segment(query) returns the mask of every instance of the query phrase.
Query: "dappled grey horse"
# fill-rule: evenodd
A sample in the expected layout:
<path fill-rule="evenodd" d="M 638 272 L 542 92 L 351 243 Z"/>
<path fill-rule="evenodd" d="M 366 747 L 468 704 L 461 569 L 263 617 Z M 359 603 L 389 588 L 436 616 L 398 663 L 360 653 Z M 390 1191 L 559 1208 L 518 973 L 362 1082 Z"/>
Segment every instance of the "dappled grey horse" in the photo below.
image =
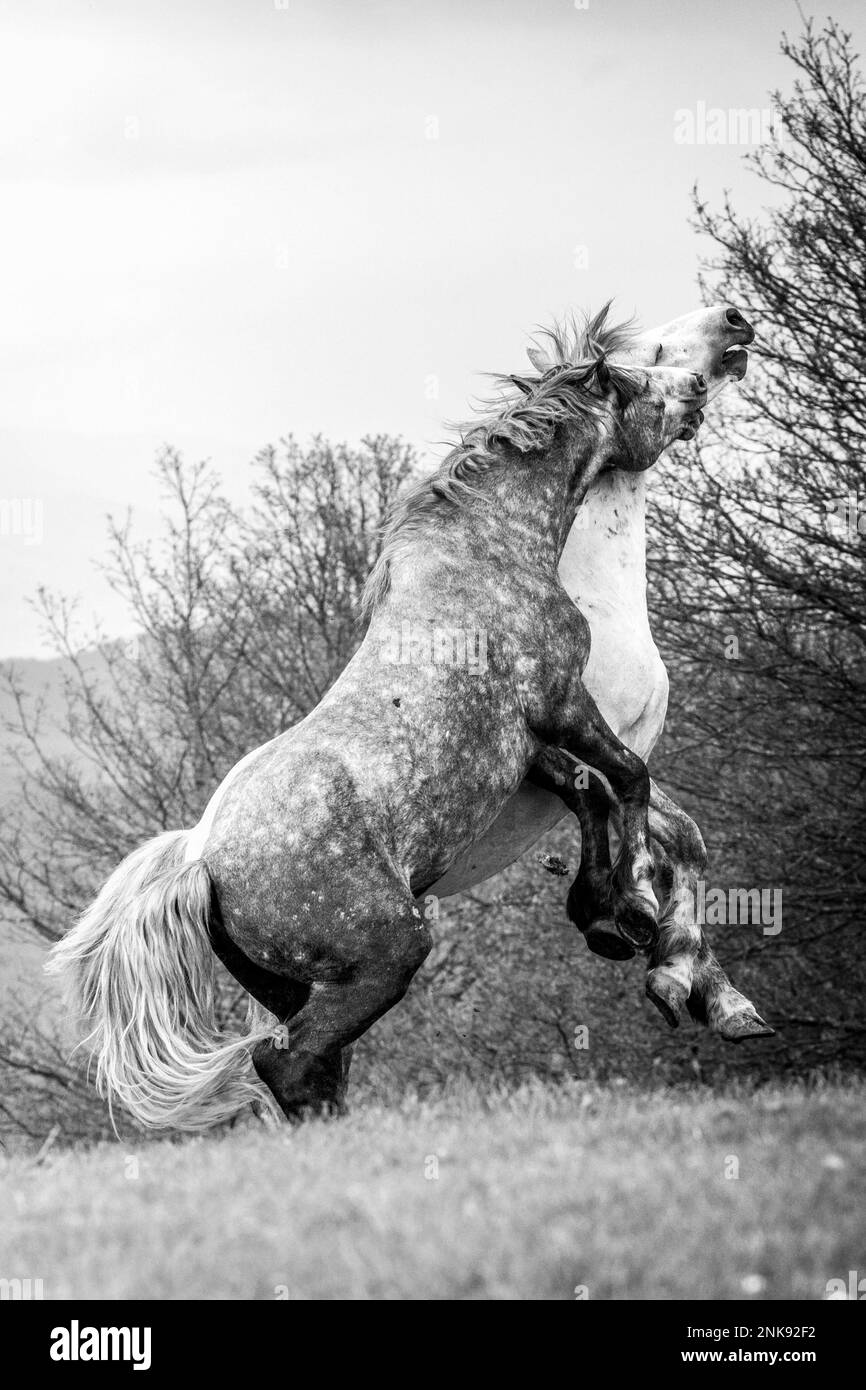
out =
<path fill-rule="evenodd" d="M 198 830 L 161 835 L 125 860 L 83 917 L 52 953 L 51 968 L 66 975 L 90 1033 L 100 1088 L 146 1125 L 197 1129 L 233 1114 L 254 1092 L 244 1070 L 245 1048 L 287 1117 L 340 1103 L 345 1089 L 345 1049 L 401 998 L 433 942 L 417 901 L 488 828 L 549 748 L 561 748 L 603 774 L 616 800 L 623 842 L 609 878 L 611 920 L 625 941 L 650 946 L 656 933 L 648 823 L 649 779 L 643 761 L 613 734 L 580 677 L 591 648 L 587 621 L 562 587 L 557 568 L 575 516 L 593 480 L 605 469 L 645 470 L 673 439 L 693 436 L 708 394 L 702 375 L 678 368 L 625 366 L 612 359 L 629 348 L 627 334 L 600 318 L 562 344 L 562 362 L 505 383 L 496 410 L 471 428 L 437 470 L 402 499 L 369 586 L 370 623 L 364 642 L 328 694 L 301 724 L 250 754 L 229 775 Z M 213 1006 L 212 947 L 251 996 L 278 1018 L 227 1042 L 220 1036 Z M 442 633 L 484 644 L 484 661 L 436 660 Z M 398 632 L 418 647 L 406 663 L 391 660 Z"/>

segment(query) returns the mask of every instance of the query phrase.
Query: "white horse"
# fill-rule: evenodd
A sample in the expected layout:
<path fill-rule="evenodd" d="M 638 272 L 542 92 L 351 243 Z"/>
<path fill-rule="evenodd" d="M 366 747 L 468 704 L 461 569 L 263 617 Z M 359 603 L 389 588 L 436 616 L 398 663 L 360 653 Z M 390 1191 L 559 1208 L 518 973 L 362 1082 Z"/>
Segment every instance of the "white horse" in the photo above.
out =
<path fill-rule="evenodd" d="M 651 473 L 610 470 L 592 485 L 566 544 L 559 569 L 562 584 L 591 624 L 592 648 L 583 679 L 611 728 L 626 746 L 646 760 L 662 733 L 668 702 L 668 675 L 651 632 L 646 599 L 646 499 Z M 697 881 L 706 863 L 702 838 L 693 824 L 654 783 L 649 824 L 661 859 L 666 860 L 669 890 L 663 913 L 659 945 L 652 958 L 646 991 L 671 1026 L 676 1026 L 681 1005 L 688 1001 L 690 1011 L 723 1037 L 735 1042 L 772 1033 L 746 998 L 733 988 L 705 941 L 695 917 Z M 699 371 L 706 378 L 709 403 L 728 383 L 744 377 L 754 330 L 737 309 L 722 305 L 696 311 L 638 335 L 627 359 L 639 366 L 667 365 Z M 428 890 L 443 899 L 470 888 L 507 867 L 574 808 L 553 791 L 525 781 L 487 832 Z M 623 955 L 622 944 L 606 949 L 604 932 L 586 935 L 600 954 Z M 552 363 L 542 346 L 529 351 L 534 365 L 541 369 Z"/>

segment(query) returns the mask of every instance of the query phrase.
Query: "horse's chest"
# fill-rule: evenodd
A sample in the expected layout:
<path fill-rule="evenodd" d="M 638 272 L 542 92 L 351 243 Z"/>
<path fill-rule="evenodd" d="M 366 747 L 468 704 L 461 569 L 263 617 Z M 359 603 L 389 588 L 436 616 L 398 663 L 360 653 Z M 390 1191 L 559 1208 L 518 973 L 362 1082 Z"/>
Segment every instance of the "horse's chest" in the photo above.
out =
<path fill-rule="evenodd" d="M 669 686 L 667 672 L 651 633 L 644 612 L 630 613 L 600 605 L 587 605 L 584 610 L 590 626 L 592 640 L 590 654 L 584 672 L 585 683 L 611 728 L 625 744 L 645 759 L 661 734 L 666 712 Z"/>

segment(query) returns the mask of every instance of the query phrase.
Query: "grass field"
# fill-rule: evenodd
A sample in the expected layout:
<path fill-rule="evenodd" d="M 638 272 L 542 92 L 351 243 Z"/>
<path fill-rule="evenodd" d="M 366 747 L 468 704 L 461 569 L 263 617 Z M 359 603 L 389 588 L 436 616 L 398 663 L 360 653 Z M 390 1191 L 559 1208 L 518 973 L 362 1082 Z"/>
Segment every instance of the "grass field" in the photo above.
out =
<path fill-rule="evenodd" d="M 349 1116 L 288 1131 L 254 1125 L 215 1137 L 50 1153 L 40 1164 L 19 1157 L 0 1162 L 0 1278 L 43 1279 L 44 1297 L 164 1298 L 559 1299 L 781 1298 L 822 1299 L 828 1279 L 866 1271 L 866 1088 L 854 1085 L 727 1092 L 599 1090 L 581 1083 L 554 1089 L 537 1086 L 485 1096 L 467 1089 L 387 1108 L 364 1103 Z"/>

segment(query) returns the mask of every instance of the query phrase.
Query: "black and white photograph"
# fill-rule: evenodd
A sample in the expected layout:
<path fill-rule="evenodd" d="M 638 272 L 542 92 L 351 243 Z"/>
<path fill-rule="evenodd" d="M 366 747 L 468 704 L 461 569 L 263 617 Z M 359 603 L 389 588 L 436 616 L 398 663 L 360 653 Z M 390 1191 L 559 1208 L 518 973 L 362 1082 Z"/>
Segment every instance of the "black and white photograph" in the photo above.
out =
<path fill-rule="evenodd" d="M 866 12 L 856 0 L 724 0 L 43 0 L 0 3 L 3 312 L 0 329 L 0 1300 L 16 1306 L 25 1367 L 88 1376 L 91 1361 L 163 1375 L 193 1368 L 168 1348 L 175 1323 L 217 1355 L 221 1301 L 238 1305 L 237 1338 L 299 1338 L 294 1302 L 569 1302 L 581 1349 L 660 1374 L 690 1363 L 807 1363 L 827 1374 L 849 1319 L 818 1303 L 866 1300 Z"/>

